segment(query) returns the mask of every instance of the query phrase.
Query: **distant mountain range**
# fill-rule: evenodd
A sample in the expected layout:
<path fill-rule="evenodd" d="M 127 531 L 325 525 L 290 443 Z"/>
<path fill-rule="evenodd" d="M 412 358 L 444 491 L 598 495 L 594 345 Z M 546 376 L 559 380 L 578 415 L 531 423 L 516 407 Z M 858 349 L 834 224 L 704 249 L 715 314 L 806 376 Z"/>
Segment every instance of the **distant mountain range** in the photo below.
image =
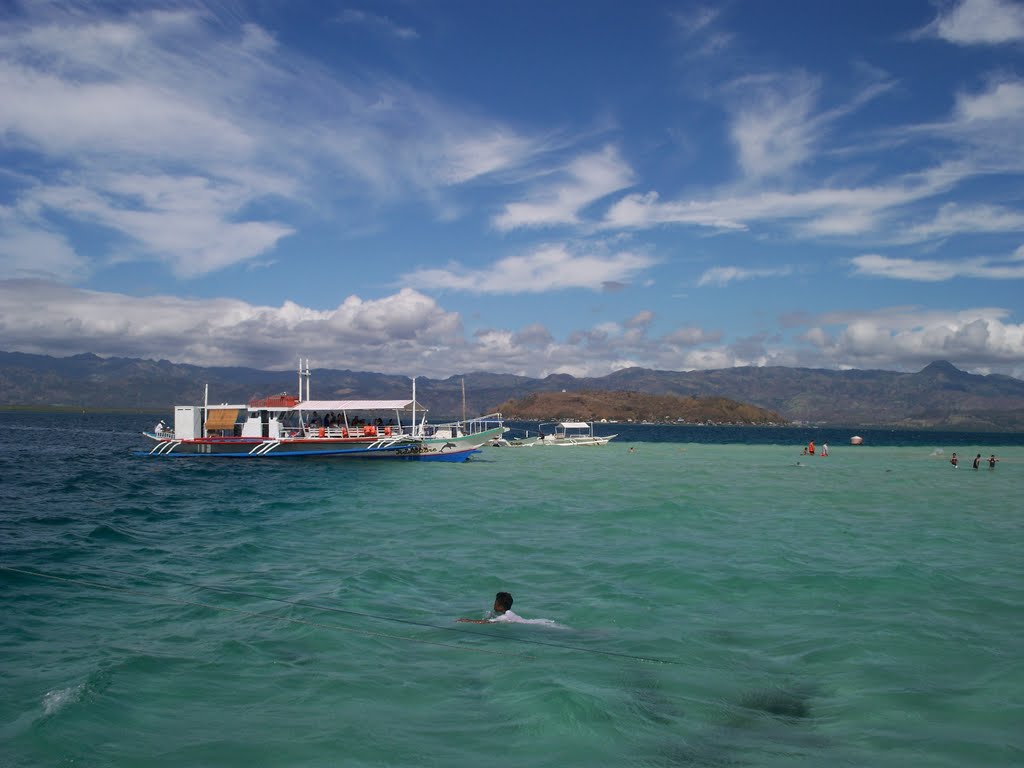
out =
<path fill-rule="evenodd" d="M 561 373 L 540 379 L 504 374 L 477 372 L 442 379 L 417 378 L 417 400 L 429 407 L 432 420 L 462 416 L 462 388 L 465 384 L 466 412 L 471 416 L 494 411 L 504 402 L 540 392 L 614 391 L 686 397 L 722 397 L 770 410 L 791 421 L 851 425 L 1013 431 L 1024 431 L 1024 381 L 1003 375 L 973 375 L 960 370 L 946 361 L 937 361 L 915 374 L 876 370 L 834 370 L 776 367 L 746 367 L 684 372 L 629 368 L 602 377 L 578 378 Z M 202 367 L 142 359 L 103 358 L 90 354 L 61 358 L 0 351 L 0 406 L 101 408 L 169 413 L 175 404 L 202 403 L 204 385 L 209 385 L 210 402 L 247 402 L 251 397 L 297 391 L 297 374 L 238 367 Z M 315 399 L 368 398 L 402 398 L 412 394 L 409 377 L 347 370 L 313 370 L 312 393 Z"/>

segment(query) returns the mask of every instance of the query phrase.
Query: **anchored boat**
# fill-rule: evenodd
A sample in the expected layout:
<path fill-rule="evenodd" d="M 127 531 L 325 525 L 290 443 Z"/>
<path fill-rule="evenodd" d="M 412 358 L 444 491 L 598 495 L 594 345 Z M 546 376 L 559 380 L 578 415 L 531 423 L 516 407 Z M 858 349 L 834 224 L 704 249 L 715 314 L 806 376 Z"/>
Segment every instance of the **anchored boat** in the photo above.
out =
<path fill-rule="evenodd" d="M 502 414 L 496 413 L 472 419 L 440 424 L 426 423 L 426 410 L 416 402 L 414 379 L 412 399 L 390 400 L 312 400 L 309 395 L 309 364 L 299 370 L 299 392 L 306 388 L 306 399 L 285 394 L 252 400 L 246 404 L 212 404 L 175 406 L 173 430 L 157 429 L 142 434 L 156 443 L 146 456 L 200 456 L 245 458 L 318 456 L 323 457 L 387 458 L 445 461 L 464 461 L 504 430 Z"/>
<path fill-rule="evenodd" d="M 592 422 L 571 421 L 543 423 L 539 425 L 540 436 L 530 444 L 534 446 L 604 446 L 618 435 L 601 436 L 594 434 Z"/>

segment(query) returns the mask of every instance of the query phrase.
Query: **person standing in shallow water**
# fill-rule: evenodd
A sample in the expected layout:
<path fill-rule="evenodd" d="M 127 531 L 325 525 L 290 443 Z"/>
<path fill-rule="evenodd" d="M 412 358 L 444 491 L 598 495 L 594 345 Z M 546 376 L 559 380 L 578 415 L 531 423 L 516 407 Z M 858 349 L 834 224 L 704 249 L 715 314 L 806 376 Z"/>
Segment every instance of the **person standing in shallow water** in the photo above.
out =
<path fill-rule="evenodd" d="M 507 592 L 498 592 L 496 595 L 491 616 L 485 619 L 479 619 L 459 618 L 456 622 L 471 623 L 490 623 L 498 621 L 513 621 L 520 618 L 510 610 L 513 603 L 513 598 L 511 594 Z"/>
<path fill-rule="evenodd" d="M 958 464 L 958 458 L 956 452 L 954 452 L 951 457 L 950 461 L 951 465 L 955 468 L 957 468 Z"/>
<path fill-rule="evenodd" d="M 973 469 L 977 470 L 980 466 L 981 460 L 981 455 L 979 452 L 973 462 Z"/>
<path fill-rule="evenodd" d="M 998 460 L 993 453 L 989 458 L 988 460 L 989 468 L 994 470 L 995 466 L 995 465 Z"/>

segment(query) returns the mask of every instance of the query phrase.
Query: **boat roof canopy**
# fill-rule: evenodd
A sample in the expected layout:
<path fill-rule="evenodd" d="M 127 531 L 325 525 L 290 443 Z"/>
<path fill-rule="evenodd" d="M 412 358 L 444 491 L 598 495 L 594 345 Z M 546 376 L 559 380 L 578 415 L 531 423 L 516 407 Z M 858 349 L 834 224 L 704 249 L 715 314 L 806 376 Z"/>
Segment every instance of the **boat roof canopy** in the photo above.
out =
<path fill-rule="evenodd" d="M 398 410 L 404 410 L 409 408 L 413 405 L 413 401 L 409 399 L 397 400 L 313 400 L 301 402 L 289 410 L 326 412 L 343 411 Z M 423 406 L 416 404 L 417 411 L 424 411 Z"/>
<path fill-rule="evenodd" d="M 565 421 L 567 422 L 559 422 L 559 426 L 563 428 L 580 429 L 589 429 L 591 425 L 589 423 L 583 422 Z"/>

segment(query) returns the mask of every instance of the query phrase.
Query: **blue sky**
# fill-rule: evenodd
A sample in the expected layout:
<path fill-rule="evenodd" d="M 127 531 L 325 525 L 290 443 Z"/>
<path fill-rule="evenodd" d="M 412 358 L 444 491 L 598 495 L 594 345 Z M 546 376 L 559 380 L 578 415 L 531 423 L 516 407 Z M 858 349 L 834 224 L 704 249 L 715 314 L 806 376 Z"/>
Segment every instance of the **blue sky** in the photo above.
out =
<path fill-rule="evenodd" d="M 916 370 L 938 358 L 975 372 L 1024 374 L 1024 3 L 1005 0 L 817 2 L 461 2 L 441 0 L 341 3 L 280 1 L 208 3 L 7 3 L 0 7 L 0 349 L 62 356 L 81 352 L 284 370 L 309 357 L 314 366 L 440 377 L 481 370 L 529 375 L 600 375 L 629 366 L 684 370 L 760 365 Z"/>

